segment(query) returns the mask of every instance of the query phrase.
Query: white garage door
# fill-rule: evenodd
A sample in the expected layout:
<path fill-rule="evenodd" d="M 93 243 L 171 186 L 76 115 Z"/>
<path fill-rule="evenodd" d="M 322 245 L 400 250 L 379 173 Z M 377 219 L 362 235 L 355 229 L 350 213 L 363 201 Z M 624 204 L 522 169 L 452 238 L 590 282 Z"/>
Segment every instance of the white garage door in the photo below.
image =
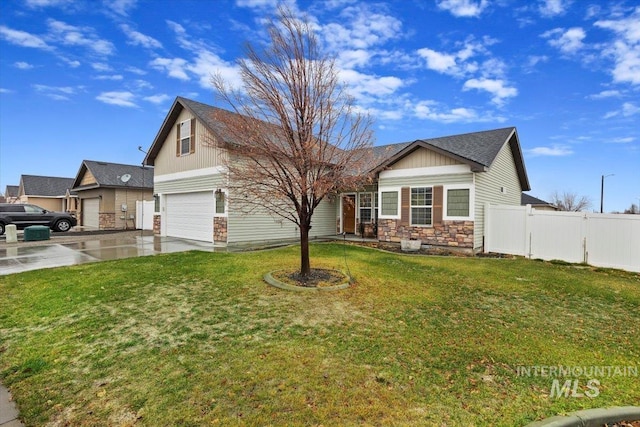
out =
<path fill-rule="evenodd" d="M 82 199 L 82 226 L 92 229 L 99 229 L 99 198 L 92 198 L 90 199 Z"/>
<path fill-rule="evenodd" d="M 166 196 L 166 200 L 164 220 L 166 223 L 166 232 L 167 236 L 176 237 L 211 242 L 213 242 L 213 230 L 214 200 L 212 191 L 180 194 L 170 194 Z"/>

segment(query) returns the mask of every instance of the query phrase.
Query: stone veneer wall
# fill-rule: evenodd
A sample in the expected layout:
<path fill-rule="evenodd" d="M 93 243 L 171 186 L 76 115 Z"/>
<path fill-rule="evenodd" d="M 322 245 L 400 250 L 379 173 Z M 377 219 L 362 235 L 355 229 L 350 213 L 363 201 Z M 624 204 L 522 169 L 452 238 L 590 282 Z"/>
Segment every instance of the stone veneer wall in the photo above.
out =
<path fill-rule="evenodd" d="M 214 217 L 214 242 L 227 242 L 227 217 Z"/>
<path fill-rule="evenodd" d="M 364 236 L 362 237 L 371 238 L 375 238 L 376 236 L 374 233 L 374 223 L 365 223 L 364 226 Z M 360 219 L 356 217 L 356 235 L 360 235 Z"/>
<path fill-rule="evenodd" d="M 473 249 L 474 235 L 474 221 L 443 221 L 442 224 L 426 227 L 406 226 L 400 225 L 400 220 L 390 219 L 378 219 L 378 237 L 379 241 L 398 242 L 403 239 L 420 239 L 425 244 L 437 246 L 441 246 L 465 248 Z"/>
<path fill-rule="evenodd" d="M 114 213 L 99 213 L 99 229 L 102 230 L 115 229 L 116 225 L 116 214 Z"/>
<path fill-rule="evenodd" d="M 155 214 L 154 213 L 153 220 L 153 233 L 157 235 L 159 235 L 161 232 L 161 215 Z"/>

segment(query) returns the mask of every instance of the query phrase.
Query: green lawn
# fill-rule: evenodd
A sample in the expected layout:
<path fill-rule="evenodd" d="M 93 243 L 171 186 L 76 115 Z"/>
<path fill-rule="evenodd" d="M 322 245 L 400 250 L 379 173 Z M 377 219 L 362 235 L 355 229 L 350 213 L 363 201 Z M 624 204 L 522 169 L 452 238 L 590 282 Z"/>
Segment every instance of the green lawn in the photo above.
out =
<path fill-rule="evenodd" d="M 358 283 L 348 290 L 329 293 L 293 293 L 266 286 L 261 278 L 266 271 L 298 265 L 298 247 L 242 254 L 192 252 L 139 258 L 0 276 L 0 381 L 10 388 L 27 425 L 194 425 L 363 425 L 514 426 L 573 410 L 640 403 L 640 378 L 632 375 L 599 377 L 598 397 L 549 397 L 553 377 L 517 375 L 518 366 L 640 366 L 640 275 L 526 260 L 403 256 L 348 245 L 348 265 Z M 336 244 L 312 245 L 312 267 L 344 269 L 343 246 Z M 586 393 L 588 377 L 581 376 L 577 392 Z"/>

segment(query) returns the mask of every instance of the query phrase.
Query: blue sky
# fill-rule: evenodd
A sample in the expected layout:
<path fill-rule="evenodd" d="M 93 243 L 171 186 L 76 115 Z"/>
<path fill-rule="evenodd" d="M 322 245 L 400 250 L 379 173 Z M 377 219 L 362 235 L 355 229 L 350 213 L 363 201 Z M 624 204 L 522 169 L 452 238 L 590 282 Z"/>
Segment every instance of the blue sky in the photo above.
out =
<path fill-rule="evenodd" d="M 640 199 L 640 7 L 639 1 L 539 0 L 417 0 L 373 1 L 339 0 L 315 1 L 286 1 L 293 10 L 306 13 L 315 24 L 324 47 L 338 56 L 341 76 L 360 108 L 371 113 L 375 120 L 376 145 L 511 126 L 517 126 L 533 195 L 547 200 L 553 191 L 570 191 L 590 197 L 593 209 L 599 209 L 601 175 L 616 174 L 605 179 L 605 211 L 623 210 Z M 149 148 L 174 98 L 179 95 L 217 106 L 209 77 L 217 71 L 232 82 L 237 81 L 235 60 L 241 56 L 243 43 L 264 41 L 263 19 L 274 12 L 275 0 L 170 1 L 166 0 L 1 0 L 0 5 L 0 192 L 9 184 L 18 184 L 21 173 L 74 177 L 83 159 L 139 164 L 144 156 L 136 147 Z"/>

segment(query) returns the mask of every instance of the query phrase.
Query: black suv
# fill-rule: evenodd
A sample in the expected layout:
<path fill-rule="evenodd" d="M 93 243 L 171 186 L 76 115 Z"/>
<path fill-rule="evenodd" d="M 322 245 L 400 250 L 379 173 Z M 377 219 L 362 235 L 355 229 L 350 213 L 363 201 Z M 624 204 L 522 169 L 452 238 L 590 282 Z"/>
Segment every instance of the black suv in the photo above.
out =
<path fill-rule="evenodd" d="M 55 231 L 64 232 L 69 231 L 72 227 L 77 225 L 77 221 L 75 217 L 68 213 L 60 212 L 52 212 L 35 205 L 25 204 L 12 204 L 0 203 L 0 235 L 4 235 L 6 226 L 12 224 L 16 225 L 17 229 L 21 229 L 33 225 L 42 225 L 47 226 Z"/>

